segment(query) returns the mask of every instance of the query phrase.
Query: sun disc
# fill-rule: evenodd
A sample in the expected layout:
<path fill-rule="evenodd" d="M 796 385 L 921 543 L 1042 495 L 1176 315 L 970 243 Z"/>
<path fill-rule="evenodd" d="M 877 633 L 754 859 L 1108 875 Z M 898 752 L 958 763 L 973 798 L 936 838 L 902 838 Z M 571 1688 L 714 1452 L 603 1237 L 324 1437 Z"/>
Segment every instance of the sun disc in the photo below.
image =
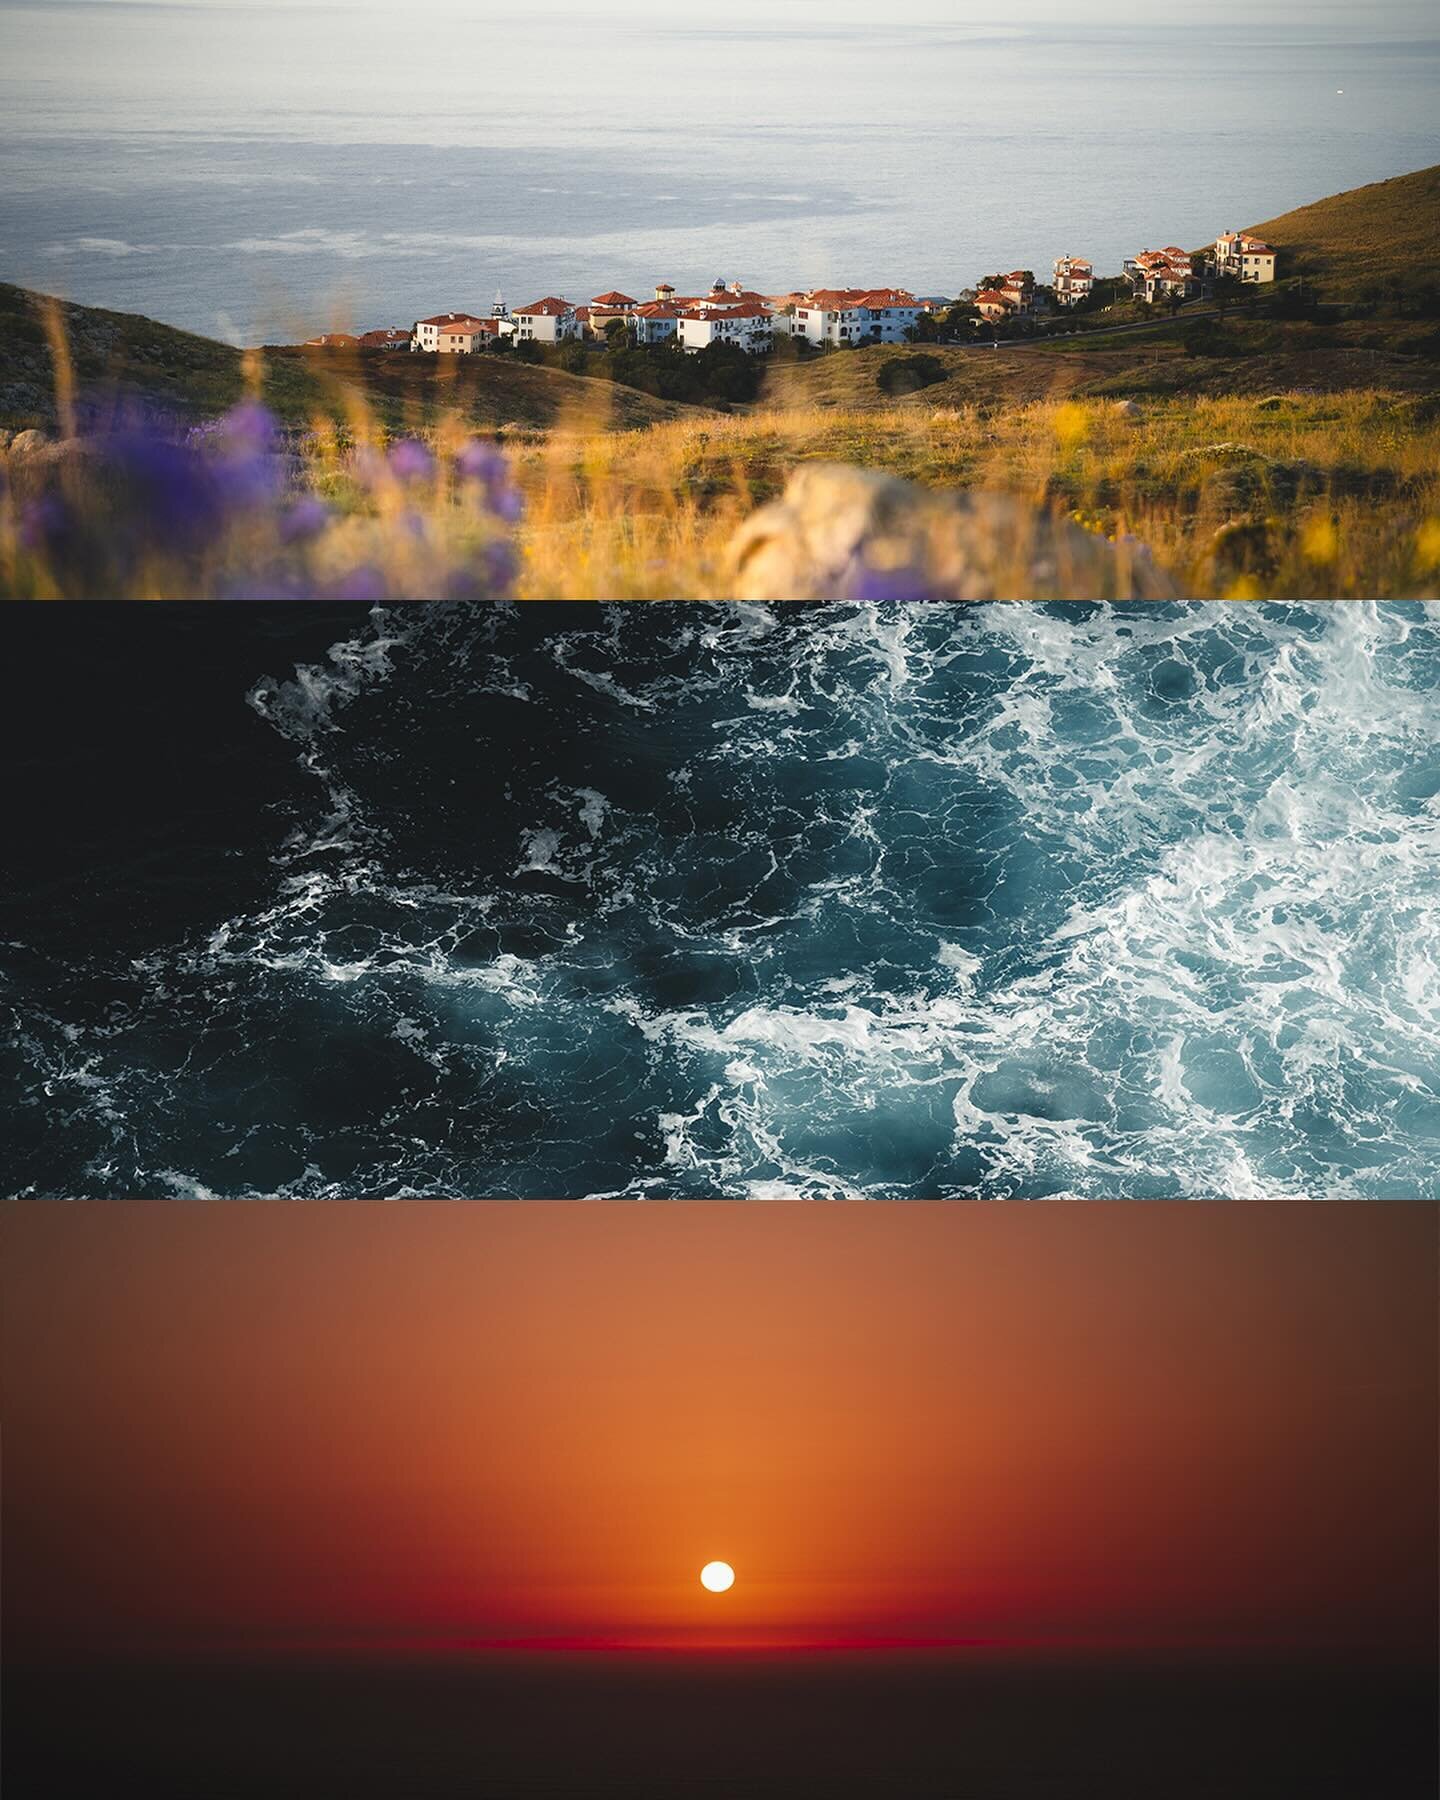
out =
<path fill-rule="evenodd" d="M 700 1578 L 702 1585 L 710 1592 L 718 1593 L 726 1591 L 733 1585 L 735 1578 L 734 1570 L 729 1564 L 722 1561 L 712 1561 L 702 1568 Z"/>

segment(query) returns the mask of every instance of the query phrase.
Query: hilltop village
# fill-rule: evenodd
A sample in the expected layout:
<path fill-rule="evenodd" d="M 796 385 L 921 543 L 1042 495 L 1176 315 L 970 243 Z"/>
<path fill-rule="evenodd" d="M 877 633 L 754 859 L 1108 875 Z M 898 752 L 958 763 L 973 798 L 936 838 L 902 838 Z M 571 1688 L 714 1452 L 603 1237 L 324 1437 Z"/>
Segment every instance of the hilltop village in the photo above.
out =
<path fill-rule="evenodd" d="M 308 348 L 452 355 L 585 341 L 639 348 L 670 347 L 690 354 L 721 346 L 762 356 L 782 338 L 816 349 L 1025 335 L 1043 319 L 1107 309 L 1122 298 L 1176 309 L 1195 298 L 1212 298 L 1234 286 L 1274 282 L 1278 253 L 1253 235 L 1232 231 L 1220 234 L 1210 249 L 1195 256 L 1173 245 L 1127 257 L 1120 276 L 1097 280 L 1090 260 L 1071 254 L 1055 259 L 1052 282 L 1041 286 L 1030 269 L 995 273 L 956 296 L 918 296 L 900 287 L 818 289 L 765 295 L 734 281 L 716 280 L 706 294 L 680 295 L 670 283 L 660 282 L 646 301 L 612 289 L 581 305 L 553 295 L 511 310 L 499 295 L 487 316 L 451 311 L 418 320 L 408 329 L 393 326 L 359 334 L 327 333 L 307 341 Z"/>

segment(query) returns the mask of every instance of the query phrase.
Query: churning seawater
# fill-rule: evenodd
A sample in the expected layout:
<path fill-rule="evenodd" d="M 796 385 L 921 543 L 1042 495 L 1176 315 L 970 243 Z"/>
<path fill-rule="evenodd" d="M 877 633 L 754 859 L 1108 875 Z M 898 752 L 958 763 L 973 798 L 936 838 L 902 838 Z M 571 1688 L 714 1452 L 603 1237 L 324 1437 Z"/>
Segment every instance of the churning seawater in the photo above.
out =
<path fill-rule="evenodd" d="M 321 664 L 285 668 L 214 703 L 257 712 L 306 774 L 246 864 L 263 870 L 260 901 L 235 911 L 212 882 L 204 925 L 119 957 L 97 937 L 16 966 L 11 1179 L 26 1194 L 888 1197 L 1440 1196 L 1440 607 L 1415 603 L 1322 605 L 644 606 L 378 609 Z"/>

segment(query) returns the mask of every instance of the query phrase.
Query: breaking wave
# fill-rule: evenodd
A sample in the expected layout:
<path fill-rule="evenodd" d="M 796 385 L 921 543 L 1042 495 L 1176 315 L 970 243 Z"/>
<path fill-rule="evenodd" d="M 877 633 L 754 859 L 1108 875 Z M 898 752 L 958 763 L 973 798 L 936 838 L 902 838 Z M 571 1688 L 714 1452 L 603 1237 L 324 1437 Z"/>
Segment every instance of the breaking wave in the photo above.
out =
<path fill-rule="evenodd" d="M 26 1129 L 21 1191 L 48 1194 L 754 1197 L 1440 1197 L 1440 609 L 1415 603 L 1303 605 L 382 608 L 323 664 L 280 673 L 224 703 L 255 708 L 309 772 L 309 797 L 253 855 L 274 861 L 268 903 L 229 917 L 218 894 L 207 928 L 115 968 L 97 950 L 32 981 L 11 1042 Z"/>

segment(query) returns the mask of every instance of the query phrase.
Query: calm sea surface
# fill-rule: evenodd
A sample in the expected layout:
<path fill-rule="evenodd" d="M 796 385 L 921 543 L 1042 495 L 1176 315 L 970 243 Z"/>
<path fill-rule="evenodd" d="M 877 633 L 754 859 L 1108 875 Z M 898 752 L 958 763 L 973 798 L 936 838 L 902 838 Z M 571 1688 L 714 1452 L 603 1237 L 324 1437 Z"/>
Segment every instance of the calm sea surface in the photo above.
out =
<path fill-rule="evenodd" d="M 306 1800 L 340 1794 L 359 1800 L 736 1800 L 1156 1800 L 1430 1800 L 1435 1791 L 1435 1686 L 1426 1671 L 1247 1660 L 1050 1663 L 895 1652 L 767 1657 L 540 1656 L 399 1663 L 153 1666 L 142 1659 L 38 1673 L 7 1671 L 7 1770 L 17 1796 L 142 1793 L 150 1800 Z"/>
<path fill-rule="evenodd" d="M 869 23 L 850 10 L 779 4 L 747 25 L 745 9 L 695 8 L 641 18 L 631 6 L 564 14 L 517 5 L 407 12 L 311 5 L 0 3 L 0 276 L 249 343 L 334 326 L 408 325 L 418 314 L 560 292 L 581 301 L 611 286 L 642 295 L 663 278 L 685 287 L 737 276 L 766 290 L 831 282 L 897 281 L 923 292 L 953 293 L 996 266 L 1046 269 L 1059 252 L 1087 253 L 1105 270 L 1144 245 L 1198 242 L 1314 198 L 1440 161 L 1440 34 L 1366 42 L 1386 8 L 1315 12 L 1308 24 L 1217 24 L 1180 9 L 1154 8 L 1154 23 L 1096 26 L 1094 9 L 1069 8 L 1073 27 L 1039 26 L 956 4 L 957 24 L 908 25 L 878 3 Z"/>

